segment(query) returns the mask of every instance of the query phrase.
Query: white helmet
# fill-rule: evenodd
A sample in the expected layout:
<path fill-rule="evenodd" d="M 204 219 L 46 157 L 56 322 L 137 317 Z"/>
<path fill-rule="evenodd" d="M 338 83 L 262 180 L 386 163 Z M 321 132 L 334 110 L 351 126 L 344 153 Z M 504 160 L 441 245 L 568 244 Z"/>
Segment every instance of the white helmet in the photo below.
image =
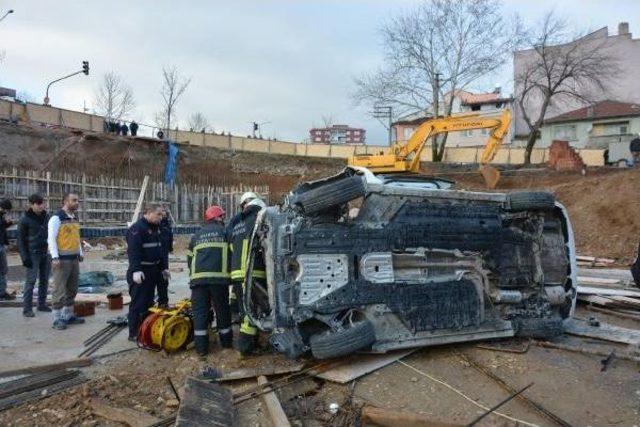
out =
<path fill-rule="evenodd" d="M 256 198 L 248 202 L 246 206 L 258 206 L 262 209 L 266 208 L 267 206 L 265 202 L 259 198 Z"/>
<path fill-rule="evenodd" d="M 259 197 L 256 193 L 252 192 L 246 192 L 241 196 L 240 201 L 240 203 L 241 205 L 250 201 L 254 199 L 258 199 Z"/>

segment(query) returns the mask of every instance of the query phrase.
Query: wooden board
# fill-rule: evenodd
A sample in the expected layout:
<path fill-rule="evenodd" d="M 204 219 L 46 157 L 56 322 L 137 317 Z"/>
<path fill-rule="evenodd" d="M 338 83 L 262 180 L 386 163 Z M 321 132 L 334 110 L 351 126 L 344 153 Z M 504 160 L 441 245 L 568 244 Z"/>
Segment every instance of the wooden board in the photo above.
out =
<path fill-rule="evenodd" d="M 304 365 L 305 364 L 300 363 L 290 366 L 262 366 L 255 368 L 243 368 L 227 372 L 223 372 L 223 376 L 216 380 L 219 382 L 232 381 L 236 380 L 256 378 L 262 375 L 267 376 L 284 374 L 297 372 L 303 369 Z"/>
<path fill-rule="evenodd" d="M 218 384 L 199 380 L 190 376 L 185 382 L 184 391 L 180 404 L 176 421 L 176 427 L 207 426 L 227 426 L 234 425 L 234 411 L 232 394 L 230 390 Z"/>
<path fill-rule="evenodd" d="M 120 406 L 116 407 L 110 405 L 102 399 L 96 398 L 91 398 L 89 404 L 94 414 L 111 421 L 122 423 L 131 427 L 146 427 L 151 426 L 159 422 L 161 420 L 153 416 L 148 413 Z"/>
<path fill-rule="evenodd" d="M 461 424 L 452 424 L 434 420 L 429 417 L 419 414 L 409 412 L 387 409 L 366 405 L 362 410 L 361 422 L 363 427 L 378 427 L 382 426 L 387 427 L 449 427 L 464 426 Z"/>
<path fill-rule="evenodd" d="M 319 378 L 343 384 L 375 371 L 401 359 L 416 351 L 416 349 L 408 349 L 382 354 L 359 354 L 353 355 L 345 359 L 345 361 L 336 367 L 314 375 Z"/>
<path fill-rule="evenodd" d="M 608 341 L 634 345 L 640 345 L 640 330 L 623 328 L 604 323 L 601 323 L 599 327 L 590 326 L 586 322 L 575 319 L 570 319 L 565 322 L 565 332 L 571 335 L 594 338 Z"/>
<path fill-rule="evenodd" d="M 588 276 L 590 277 L 584 276 L 577 276 L 577 280 L 580 285 L 587 285 L 591 284 L 602 285 L 621 285 L 621 280 L 614 278 L 596 277 Z"/>
<path fill-rule="evenodd" d="M 276 395 L 273 391 L 261 394 L 261 400 L 266 407 L 271 419 L 273 425 L 279 427 L 290 427 L 290 424 L 286 415 Z M 259 376 L 257 380 L 259 386 L 264 386 L 268 383 L 268 379 L 264 376 Z"/>
<path fill-rule="evenodd" d="M 640 291 L 621 289 L 606 288 L 600 287 L 596 287 L 578 286 L 577 289 L 578 294 L 602 295 L 621 296 L 633 297 L 640 298 Z"/>

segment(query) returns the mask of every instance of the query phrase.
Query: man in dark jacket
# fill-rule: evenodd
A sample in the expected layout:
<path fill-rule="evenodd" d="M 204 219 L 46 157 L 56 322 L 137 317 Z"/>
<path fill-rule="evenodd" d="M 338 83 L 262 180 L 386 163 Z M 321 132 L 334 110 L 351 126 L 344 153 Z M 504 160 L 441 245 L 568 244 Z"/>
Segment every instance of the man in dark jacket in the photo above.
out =
<path fill-rule="evenodd" d="M 187 259 L 190 276 L 191 299 L 193 308 L 194 334 L 194 342 L 197 353 L 202 356 L 207 356 L 209 349 L 209 337 L 208 332 L 210 321 L 211 302 L 215 308 L 216 322 L 220 343 L 223 348 L 232 348 L 231 313 L 229 307 L 229 283 L 228 246 L 224 220 L 225 212 L 220 206 L 210 206 L 205 213 L 205 224 L 191 239 L 187 254 Z"/>
<path fill-rule="evenodd" d="M 121 132 L 123 136 L 127 136 L 128 134 L 129 129 L 126 123 L 122 123 L 121 128 Z"/>
<path fill-rule="evenodd" d="M 0 201 L 0 300 L 11 300 L 15 299 L 15 295 L 7 293 L 7 285 L 6 278 L 8 271 L 8 267 L 5 246 L 9 244 L 8 239 L 7 230 L 13 223 L 10 219 L 5 218 L 5 214 L 9 212 L 12 208 L 12 202 L 8 199 L 4 199 Z"/>
<path fill-rule="evenodd" d="M 164 258 L 165 256 L 165 264 L 169 266 L 169 254 L 173 252 L 173 233 L 167 210 L 163 209 L 163 217 L 159 225 L 160 232 Z M 167 308 L 169 303 L 168 292 L 168 288 L 169 284 L 168 275 L 166 275 L 157 285 L 157 295 L 158 307 Z"/>
<path fill-rule="evenodd" d="M 129 340 L 133 341 L 137 339 L 140 324 L 153 304 L 156 285 L 164 276 L 168 276 L 168 266 L 166 265 L 159 227 L 163 212 L 163 207 L 158 204 L 152 203 L 147 205 L 143 216 L 127 230 L 127 249 L 129 265 L 126 275 L 131 299 L 128 316 Z"/>
<path fill-rule="evenodd" d="M 249 245 L 258 214 L 266 205 L 261 199 L 255 198 L 248 202 L 239 216 L 234 217 L 234 223 L 230 223 L 228 229 L 228 236 L 230 244 L 231 258 L 231 268 L 230 277 L 233 283 L 234 291 L 238 299 L 242 317 L 242 321 L 238 341 L 238 348 L 241 354 L 245 355 L 254 352 L 257 343 L 258 331 L 244 312 L 243 307 L 244 282 L 248 265 L 250 250 Z M 251 273 L 252 279 L 262 284 L 263 288 L 266 276 L 263 253 L 256 253 L 253 260 L 253 267 Z"/>
<path fill-rule="evenodd" d="M 631 272 L 636 286 L 640 288 L 640 246 L 639 244 L 637 256 L 635 261 L 631 268 Z"/>
<path fill-rule="evenodd" d="M 130 125 L 130 128 L 131 136 L 137 136 L 137 133 L 139 126 L 135 121 L 132 121 Z"/>
<path fill-rule="evenodd" d="M 23 316 L 28 317 L 35 317 L 32 309 L 33 297 L 33 291 L 36 280 L 39 278 L 37 311 L 52 312 L 46 304 L 49 277 L 51 266 L 51 260 L 47 250 L 47 237 L 48 233 L 47 226 L 49 218 L 45 209 L 43 197 L 38 194 L 33 194 L 29 198 L 30 207 L 21 219 L 18 226 L 18 245 L 23 265 L 27 268 L 26 279 L 23 292 Z"/>

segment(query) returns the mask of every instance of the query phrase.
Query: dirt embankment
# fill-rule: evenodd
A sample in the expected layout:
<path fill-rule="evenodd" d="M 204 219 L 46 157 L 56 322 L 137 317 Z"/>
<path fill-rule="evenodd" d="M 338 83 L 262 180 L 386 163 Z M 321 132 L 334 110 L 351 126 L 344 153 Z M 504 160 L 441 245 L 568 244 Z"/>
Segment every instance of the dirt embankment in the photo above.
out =
<path fill-rule="evenodd" d="M 66 130 L 12 125 L 0 122 L 0 167 L 5 169 L 14 167 L 32 170 L 60 170 L 121 178 L 140 178 L 144 175 L 150 175 L 153 179 L 160 180 L 164 172 L 166 157 L 166 145 L 157 140 L 139 139 L 101 134 L 83 134 Z M 293 156 L 228 151 L 211 148 L 181 145 L 178 169 L 178 182 L 218 186 L 243 184 L 247 185 L 266 184 L 270 186 L 272 200 L 277 200 L 299 182 L 332 174 L 344 167 L 344 160 L 338 159 L 304 158 Z"/>

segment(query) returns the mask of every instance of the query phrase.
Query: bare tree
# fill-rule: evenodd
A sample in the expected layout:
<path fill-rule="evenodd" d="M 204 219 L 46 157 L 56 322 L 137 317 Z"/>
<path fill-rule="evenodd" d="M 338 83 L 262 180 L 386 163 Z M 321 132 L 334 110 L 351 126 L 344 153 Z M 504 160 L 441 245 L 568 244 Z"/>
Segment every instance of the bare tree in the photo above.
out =
<path fill-rule="evenodd" d="M 334 122 L 334 118 L 333 114 L 330 114 L 326 115 L 322 115 L 321 117 L 323 124 L 324 128 L 329 128 L 333 126 Z"/>
<path fill-rule="evenodd" d="M 176 66 L 163 67 L 163 83 L 160 91 L 163 101 L 163 105 L 162 109 L 156 116 L 156 124 L 167 132 L 171 129 L 172 121 L 175 117 L 175 106 L 191 82 L 191 78 L 186 78 L 181 76 Z"/>
<path fill-rule="evenodd" d="M 104 74 L 101 84 L 96 92 L 95 97 L 96 112 L 104 116 L 109 120 L 120 120 L 125 118 L 132 112 L 135 107 L 135 101 L 131 87 L 126 84 L 121 76 L 112 71 Z"/>
<path fill-rule="evenodd" d="M 192 131 L 200 132 L 201 131 L 206 132 L 210 125 L 206 117 L 201 112 L 197 112 L 190 115 L 188 123 L 189 127 Z"/>
<path fill-rule="evenodd" d="M 358 102 L 393 106 L 396 116 L 419 110 L 435 116 L 450 115 L 456 91 L 466 88 L 480 78 L 496 70 L 509 59 L 514 46 L 521 40 L 519 19 L 515 17 L 509 26 L 501 14 L 502 3 L 498 0 L 428 0 L 394 19 L 381 28 L 385 57 L 383 66 L 376 72 L 365 74 L 355 80 L 356 88 L 354 99 Z M 446 134 L 432 142 L 433 160 L 438 161 L 442 159 L 446 142 Z"/>
<path fill-rule="evenodd" d="M 540 130 L 550 105 L 575 100 L 588 104 L 607 93 L 608 79 L 619 71 L 618 60 L 609 53 L 607 40 L 586 39 L 570 34 L 566 20 L 548 12 L 533 32 L 530 41 L 531 53 L 521 70 L 516 71 L 515 79 L 517 107 L 529 130 L 525 153 L 525 164 L 530 164 L 532 151 L 539 136 Z"/>

